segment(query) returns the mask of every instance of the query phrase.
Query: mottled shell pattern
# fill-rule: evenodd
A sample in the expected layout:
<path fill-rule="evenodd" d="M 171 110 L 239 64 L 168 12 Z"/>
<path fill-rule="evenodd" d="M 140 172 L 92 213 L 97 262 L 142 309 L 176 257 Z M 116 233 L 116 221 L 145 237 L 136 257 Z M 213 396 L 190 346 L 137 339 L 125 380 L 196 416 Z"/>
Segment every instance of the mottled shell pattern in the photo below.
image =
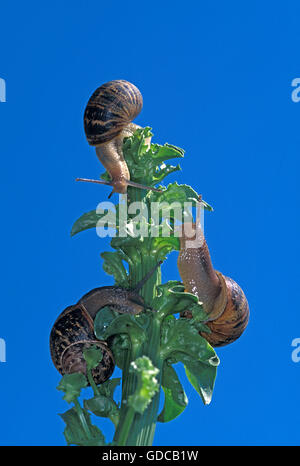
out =
<path fill-rule="evenodd" d="M 50 351 L 53 362 L 58 371 L 63 375 L 68 373 L 79 372 L 86 373 L 86 363 L 83 357 L 83 349 L 95 345 L 100 348 L 103 354 L 103 358 L 99 364 L 92 372 L 93 378 L 97 384 L 102 383 L 110 377 L 114 369 L 114 360 L 113 355 L 106 341 L 97 340 L 94 334 L 94 320 L 98 312 L 106 306 L 120 313 L 138 314 L 143 310 L 145 306 L 143 298 L 133 291 L 114 286 L 106 286 L 93 289 L 87 293 L 79 300 L 77 304 L 67 307 L 59 316 L 56 320 L 51 331 L 50 338 Z"/>
<path fill-rule="evenodd" d="M 83 356 L 83 349 L 95 345 L 100 348 L 103 354 L 103 358 L 95 369 L 92 370 L 92 374 L 95 381 L 98 384 L 102 383 L 111 376 L 115 366 L 113 355 L 106 342 L 97 340 L 94 334 L 94 326 L 93 321 L 83 304 L 76 304 L 65 309 L 60 315 L 55 322 L 50 335 L 50 351 L 53 362 L 58 371 L 63 375 L 68 373 L 81 372 L 86 374 L 86 362 Z"/>

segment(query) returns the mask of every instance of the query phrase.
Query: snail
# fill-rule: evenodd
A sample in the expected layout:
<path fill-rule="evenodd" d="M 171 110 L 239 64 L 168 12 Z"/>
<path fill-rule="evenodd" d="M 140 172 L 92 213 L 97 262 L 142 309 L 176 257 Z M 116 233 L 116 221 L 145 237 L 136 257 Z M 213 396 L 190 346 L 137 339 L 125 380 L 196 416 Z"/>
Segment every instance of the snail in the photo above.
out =
<path fill-rule="evenodd" d="M 94 324 L 93 319 L 88 310 L 82 303 L 67 307 L 56 320 L 51 331 L 50 338 L 50 351 L 52 360 L 56 368 L 62 375 L 76 372 L 80 372 L 86 374 L 86 362 L 83 356 L 83 350 L 95 345 L 102 351 L 103 357 L 97 367 L 91 371 L 96 384 L 104 383 L 112 375 L 115 365 L 113 355 L 106 342 L 97 340 L 94 334 Z"/>
<path fill-rule="evenodd" d="M 209 317 L 205 323 L 210 329 L 211 333 L 203 332 L 199 332 L 212 346 L 217 347 L 226 345 L 233 342 L 240 337 L 248 324 L 249 316 L 249 306 L 245 295 L 243 291 L 235 281 L 215 270 L 214 271 L 208 247 L 202 230 L 200 224 L 186 223 L 180 241 L 180 250 L 178 258 L 178 269 L 186 291 L 195 294 L 202 303 L 204 310 Z M 183 317 L 192 318 L 191 312 L 186 311 Z"/>
<path fill-rule="evenodd" d="M 128 185 L 143 189 L 159 191 L 159 189 L 139 184 L 130 180 L 130 175 L 129 170 L 123 155 L 122 147 L 124 138 L 132 136 L 136 129 L 141 128 L 132 122 L 141 111 L 143 103 L 142 95 L 136 86 L 124 80 L 115 80 L 106 83 L 97 88 L 88 101 L 84 114 L 84 128 L 88 143 L 96 148 L 96 154 L 99 159 L 111 177 L 111 182 L 81 178 L 77 178 L 77 181 L 85 181 L 113 186 L 113 190 L 109 197 L 115 192 L 123 194 L 127 192 Z M 150 146 L 150 138 L 145 142 Z"/>
<path fill-rule="evenodd" d="M 145 276 L 136 286 L 134 290 L 129 290 L 116 286 L 107 286 L 96 288 L 87 293 L 79 300 L 77 304 L 67 307 L 57 318 L 52 328 L 50 335 L 50 352 L 53 363 L 61 375 L 76 372 L 81 372 L 86 374 L 86 362 L 83 356 L 83 350 L 93 345 L 101 349 L 104 356 L 96 368 L 92 370 L 92 375 L 97 385 L 106 381 L 112 375 L 115 365 L 113 355 L 106 341 L 98 340 L 94 334 L 94 320 L 98 312 L 103 308 L 108 306 L 115 311 L 122 313 L 138 314 L 146 307 L 143 299 L 138 293 L 150 277 L 161 263 L 159 261 Z"/>

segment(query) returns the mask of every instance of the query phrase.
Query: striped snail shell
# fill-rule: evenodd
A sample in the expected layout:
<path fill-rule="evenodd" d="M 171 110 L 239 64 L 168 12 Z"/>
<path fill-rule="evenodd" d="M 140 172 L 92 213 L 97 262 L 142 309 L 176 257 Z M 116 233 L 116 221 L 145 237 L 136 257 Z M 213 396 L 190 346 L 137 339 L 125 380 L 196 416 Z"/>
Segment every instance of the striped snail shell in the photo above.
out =
<path fill-rule="evenodd" d="M 89 100 L 84 115 L 84 127 L 86 136 L 89 144 L 95 146 L 105 143 L 112 140 L 119 135 L 124 128 L 137 117 L 141 110 L 143 105 L 143 99 L 141 94 L 137 87 L 131 83 L 124 80 L 114 80 L 101 85 L 92 95 Z"/>
<path fill-rule="evenodd" d="M 142 95 L 136 86 L 124 80 L 115 80 L 106 83 L 101 86 L 93 93 L 88 102 L 84 114 L 84 128 L 88 143 L 95 147 L 97 156 L 111 177 L 111 181 L 94 180 L 83 178 L 77 178 L 77 181 L 85 181 L 113 186 L 113 192 L 126 194 L 128 185 L 143 189 L 159 191 L 157 188 L 147 186 L 134 182 L 130 180 L 130 173 L 123 155 L 123 141 L 125 137 L 131 137 L 140 126 L 131 122 L 141 111 L 143 104 Z M 145 141 L 149 148 L 151 138 L 147 138 Z"/>
<path fill-rule="evenodd" d="M 86 374 L 86 362 L 83 356 L 83 350 L 93 345 L 101 349 L 104 356 L 96 368 L 92 370 L 92 374 L 95 381 L 98 384 L 102 383 L 112 375 L 115 365 L 113 355 L 106 341 L 102 341 L 97 339 L 94 334 L 94 320 L 99 310 L 107 305 L 117 312 L 136 314 L 140 312 L 144 309 L 144 303 L 143 298 L 134 291 L 112 286 L 107 286 L 93 289 L 82 297 L 77 304 L 67 307 L 59 316 L 56 320 L 51 331 L 50 338 L 50 351 L 53 362 L 58 371 L 63 375 L 68 373 L 79 372 Z"/>
<path fill-rule="evenodd" d="M 204 310 L 208 316 L 206 324 L 210 329 L 212 333 L 199 332 L 212 346 L 217 347 L 226 345 L 233 342 L 240 337 L 248 324 L 249 316 L 249 306 L 245 295 L 243 291 L 235 281 L 214 270 L 210 256 L 209 250 L 202 231 L 198 226 L 186 223 L 180 242 L 180 252 L 178 258 L 178 269 L 186 291 L 195 294 L 202 303 Z M 184 313 L 184 317 L 191 318 L 192 314 L 188 311 Z M 192 235 L 196 230 L 196 235 Z"/>

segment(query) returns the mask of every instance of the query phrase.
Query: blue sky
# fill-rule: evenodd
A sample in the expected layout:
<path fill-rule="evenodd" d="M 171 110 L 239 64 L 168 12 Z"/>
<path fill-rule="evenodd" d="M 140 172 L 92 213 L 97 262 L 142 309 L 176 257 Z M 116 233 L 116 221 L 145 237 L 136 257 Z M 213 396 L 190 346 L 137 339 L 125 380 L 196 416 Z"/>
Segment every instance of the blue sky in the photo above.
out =
<path fill-rule="evenodd" d="M 291 360 L 292 340 L 300 337 L 300 321 L 297 294 L 299 283 L 299 130 L 300 104 L 292 101 L 292 80 L 299 77 L 300 7 L 296 1 L 159 2 L 138 2 L 54 1 L 48 2 L 6 2 L 1 5 L 1 46 L 0 77 L 7 82 L 7 102 L 0 102 L 2 311 L 0 315 L 0 337 L 6 340 L 7 363 L 0 363 L 0 402 L 1 410 L 0 445 L 64 445 L 63 423 L 57 414 L 69 408 L 55 388 L 60 378 L 50 360 L 48 342 L 50 328 L 58 313 L 95 286 L 113 283 L 103 271 L 99 253 L 109 248 L 108 240 L 100 240 L 92 230 L 73 238 L 69 235 L 72 224 L 82 213 L 93 209 L 109 192 L 109 188 L 73 182 L 77 176 L 97 177 L 103 170 L 85 139 L 82 122 L 85 105 L 91 93 L 102 83 L 112 79 L 127 79 L 139 86 L 144 98 L 144 108 L 135 122 L 153 127 L 155 143 L 169 142 L 185 149 L 182 171 L 171 176 L 169 180 L 192 185 L 216 210 L 205 217 L 206 235 L 215 268 L 239 282 L 247 295 L 251 311 L 249 327 L 239 341 L 216 351 L 221 360 L 212 403 L 206 408 L 181 374 L 190 402 L 185 412 L 170 424 L 158 425 L 154 445 L 299 445 L 299 383 L 300 365 Z M 163 268 L 163 279 L 180 279 L 176 267 L 177 253 L 172 253 Z M 110 435 L 112 431 L 107 420 L 101 424 Z"/>

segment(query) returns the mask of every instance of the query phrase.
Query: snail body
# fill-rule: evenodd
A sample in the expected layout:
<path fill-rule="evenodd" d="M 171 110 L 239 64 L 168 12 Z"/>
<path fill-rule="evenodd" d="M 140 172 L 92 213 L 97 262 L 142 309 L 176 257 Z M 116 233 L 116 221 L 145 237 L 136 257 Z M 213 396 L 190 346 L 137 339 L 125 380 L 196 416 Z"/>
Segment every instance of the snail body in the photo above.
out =
<path fill-rule="evenodd" d="M 98 312 L 103 308 L 108 306 L 113 310 L 119 313 L 138 314 L 146 307 L 143 299 L 138 293 L 157 268 L 161 265 L 161 260 L 152 268 L 136 286 L 134 289 L 127 289 L 117 286 L 107 286 L 95 288 L 90 291 L 80 298 L 77 304 L 67 307 L 57 318 L 52 328 L 50 335 L 50 351 L 52 360 L 56 368 L 62 375 L 75 372 L 81 372 L 86 374 L 86 362 L 83 356 L 83 350 L 95 344 L 101 350 L 103 355 L 102 359 L 96 368 L 91 371 L 96 384 L 102 383 L 110 377 L 115 367 L 114 358 L 112 353 L 106 341 L 98 340 L 94 333 L 94 320 Z"/>
<path fill-rule="evenodd" d="M 249 316 L 249 306 L 245 295 L 243 291 L 235 281 L 214 270 L 209 251 L 204 235 L 200 227 L 193 224 L 185 225 L 185 229 L 180 240 L 180 252 L 178 258 L 178 266 L 179 272 L 186 290 L 187 291 L 196 295 L 202 304 L 207 316 L 206 324 L 210 329 L 212 333 L 199 332 L 213 347 L 223 346 L 233 342 L 240 337 L 248 324 Z M 191 312 L 186 312 L 184 317 L 192 317 Z M 190 235 L 192 231 L 196 232 L 196 236 L 192 237 Z"/>
<path fill-rule="evenodd" d="M 152 187 L 148 187 L 131 181 L 128 167 L 124 158 L 122 148 L 124 138 L 132 135 L 140 127 L 132 122 L 141 111 L 143 104 L 142 95 L 136 86 L 124 80 L 115 80 L 106 83 L 99 87 L 92 95 L 89 100 L 84 113 L 84 128 L 88 143 L 95 147 L 97 156 L 111 177 L 111 182 L 78 178 L 79 181 L 87 181 L 111 185 L 113 186 L 113 192 L 125 194 L 129 185 L 143 189 L 158 190 Z M 146 143 L 150 144 L 149 138 Z"/>

